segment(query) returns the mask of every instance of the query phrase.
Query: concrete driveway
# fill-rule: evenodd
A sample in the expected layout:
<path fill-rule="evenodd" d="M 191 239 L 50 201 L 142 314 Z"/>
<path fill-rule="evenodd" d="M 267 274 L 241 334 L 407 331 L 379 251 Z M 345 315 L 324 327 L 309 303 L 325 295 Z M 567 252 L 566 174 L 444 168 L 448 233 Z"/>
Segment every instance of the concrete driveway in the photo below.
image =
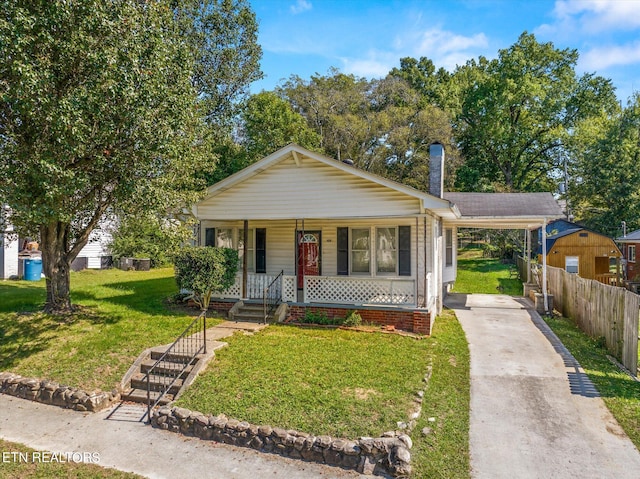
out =
<path fill-rule="evenodd" d="M 473 478 L 582 478 L 640 479 L 640 454 L 608 410 L 593 385 L 575 360 L 525 299 L 499 295 L 453 294 L 446 299 L 446 305 L 454 310 L 465 332 L 470 347 L 471 371 L 470 448 Z"/>

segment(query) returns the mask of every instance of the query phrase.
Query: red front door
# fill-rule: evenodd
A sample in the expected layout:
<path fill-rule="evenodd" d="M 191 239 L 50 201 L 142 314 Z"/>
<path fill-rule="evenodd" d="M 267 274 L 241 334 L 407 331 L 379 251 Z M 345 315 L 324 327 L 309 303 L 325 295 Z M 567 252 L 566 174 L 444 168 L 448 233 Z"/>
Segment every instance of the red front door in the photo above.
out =
<path fill-rule="evenodd" d="M 298 289 L 302 289 L 304 285 L 304 276 L 316 276 L 320 274 L 320 231 L 305 232 L 297 231 L 297 285 Z"/>

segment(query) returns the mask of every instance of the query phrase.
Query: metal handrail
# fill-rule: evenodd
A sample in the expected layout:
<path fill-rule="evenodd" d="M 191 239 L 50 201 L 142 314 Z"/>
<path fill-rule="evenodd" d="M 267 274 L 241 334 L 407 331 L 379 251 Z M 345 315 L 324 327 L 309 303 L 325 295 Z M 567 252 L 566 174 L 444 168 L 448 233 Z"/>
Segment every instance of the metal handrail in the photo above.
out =
<path fill-rule="evenodd" d="M 206 354 L 206 311 L 202 311 L 199 316 L 192 321 L 182 333 L 156 361 L 147 372 L 144 377 L 147 387 L 147 411 L 146 415 L 149 423 L 151 420 L 151 410 L 157 406 L 161 400 L 176 382 L 187 368 L 194 363 L 197 355 L 201 353 Z M 170 354 L 175 354 L 185 358 L 183 361 L 177 362 L 173 361 L 165 363 L 169 365 L 176 365 L 175 369 L 171 368 L 171 374 L 172 380 L 167 384 L 163 383 L 161 387 L 153 391 L 161 393 L 152 404 L 151 397 L 151 391 L 150 376 L 158 369 L 158 365 L 166 360 Z M 200 327 L 200 320 L 202 320 L 202 324 Z M 198 334 L 202 331 L 202 335 Z"/>
<path fill-rule="evenodd" d="M 282 299 L 282 280 L 284 273 L 283 269 L 263 291 L 263 313 L 264 323 L 266 323 L 268 317 L 276 308 L 280 303 Z"/>

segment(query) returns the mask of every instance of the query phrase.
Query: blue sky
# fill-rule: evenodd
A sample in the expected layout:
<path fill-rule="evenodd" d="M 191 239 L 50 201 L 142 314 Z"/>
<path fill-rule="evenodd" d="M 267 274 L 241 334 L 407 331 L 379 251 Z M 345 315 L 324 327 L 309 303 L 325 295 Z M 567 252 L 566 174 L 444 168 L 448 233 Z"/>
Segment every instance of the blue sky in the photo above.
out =
<path fill-rule="evenodd" d="M 360 77 L 381 78 L 404 57 L 428 57 L 439 67 L 452 71 L 456 66 L 481 55 L 495 59 L 498 51 L 512 45 L 523 31 L 534 33 L 540 42 L 552 41 L 556 47 L 577 49 L 580 55 L 577 73 L 594 72 L 612 80 L 624 105 L 633 92 L 640 91 L 640 0 L 462 0 L 458 1 L 430 0 L 249 0 L 259 22 L 259 42 L 263 49 L 262 69 L 266 78 L 252 85 L 251 91 L 270 90 L 293 74 L 308 80 L 315 72 L 325 76 L 331 66 Z"/>

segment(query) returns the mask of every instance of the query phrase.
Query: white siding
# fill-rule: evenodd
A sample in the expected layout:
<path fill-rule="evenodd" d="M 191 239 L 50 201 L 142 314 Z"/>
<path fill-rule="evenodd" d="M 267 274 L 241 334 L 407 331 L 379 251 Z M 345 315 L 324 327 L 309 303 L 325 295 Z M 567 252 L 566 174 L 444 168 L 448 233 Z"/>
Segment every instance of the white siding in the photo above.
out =
<path fill-rule="evenodd" d="M 78 255 L 78 258 L 87 258 L 87 268 L 92 269 L 101 269 L 101 257 L 109 255 L 108 246 L 112 238 L 111 234 L 105 229 L 98 228 L 91 233 L 90 240 L 81 250 Z"/>
<path fill-rule="evenodd" d="M 0 279 L 7 279 L 18 275 L 18 257 L 19 243 L 17 239 L 10 239 L 9 235 L 6 235 L 0 232 Z"/>
<path fill-rule="evenodd" d="M 443 277 L 442 279 L 443 283 L 451 283 L 455 282 L 456 278 L 457 264 L 457 249 L 458 245 L 457 236 L 457 228 L 453 226 L 449 225 L 444 225 L 444 228 L 448 229 L 452 229 L 453 241 L 452 261 L 452 265 L 447 267 L 444 259 L 447 256 L 443 256 Z M 447 249 L 443 250 L 443 255 L 446 255 L 446 250 Z"/>
<path fill-rule="evenodd" d="M 202 219 L 232 220 L 240 218 L 255 219 L 328 218 L 342 218 L 388 216 L 406 216 L 420 213 L 420 199 L 348 173 L 310 158 L 300 158 L 300 166 L 296 164 L 290 156 L 282 161 L 230 188 L 202 201 L 197 207 L 198 217 Z"/>
<path fill-rule="evenodd" d="M 368 227 L 411 226 L 411 279 L 423 278 L 425 267 L 427 272 L 431 271 L 431 257 L 425 258 L 424 249 L 424 222 L 427 221 L 427 235 L 432 220 L 428 218 L 419 218 L 416 237 L 416 218 L 382 218 L 378 219 L 328 220 L 304 220 L 304 231 L 321 231 L 321 275 L 326 276 L 337 276 L 337 227 Z M 283 270 L 285 275 L 295 275 L 296 268 L 295 259 L 295 240 L 296 220 L 267 221 L 263 220 L 251 220 L 247 223 L 250 229 L 261 228 L 266 228 L 266 256 L 267 274 L 276 274 Z M 206 220 L 201 222 L 200 235 L 200 244 L 204 244 L 206 228 L 234 228 L 234 245 L 237 245 L 237 234 L 243 227 L 243 221 L 216 221 Z M 298 219 L 297 226 L 298 230 L 303 230 L 303 222 Z M 371 232 L 375 236 L 375 229 Z"/>

